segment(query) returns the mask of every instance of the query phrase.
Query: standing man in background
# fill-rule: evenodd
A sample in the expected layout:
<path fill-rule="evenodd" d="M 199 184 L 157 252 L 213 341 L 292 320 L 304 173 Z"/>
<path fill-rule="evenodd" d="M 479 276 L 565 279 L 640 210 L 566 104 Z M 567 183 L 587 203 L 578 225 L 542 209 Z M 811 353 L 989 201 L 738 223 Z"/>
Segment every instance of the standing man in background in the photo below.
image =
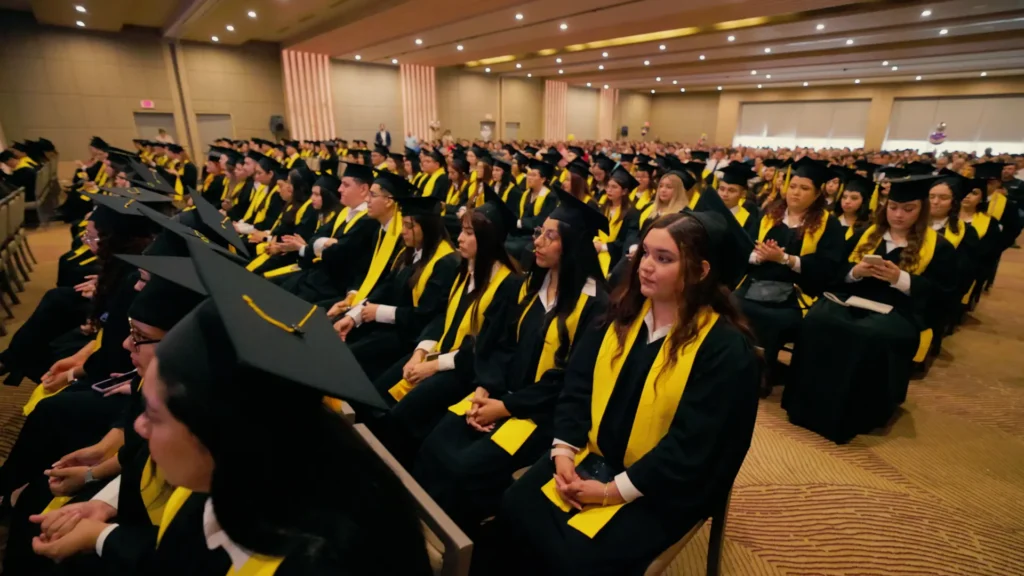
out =
<path fill-rule="evenodd" d="M 381 123 L 377 134 L 375 138 L 375 144 L 390 149 L 391 143 L 391 137 L 389 132 L 387 131 L 384 123 Z"/>
<path fill-rule="evenodd" d="M 411 132 L 407 132 L 407 136 L 405 140 L 405 147 L 414 151 L 418 153 L 420 148 L 418 139 Z"/>
<path fill-rule="evenodd" d="M 168 143 L 174 143 L 174 139 L 169 135 L 165 129 L 162 128 L 158 129 L 158 134 L 155 139 L 160 142 L 167 144 Z"/>

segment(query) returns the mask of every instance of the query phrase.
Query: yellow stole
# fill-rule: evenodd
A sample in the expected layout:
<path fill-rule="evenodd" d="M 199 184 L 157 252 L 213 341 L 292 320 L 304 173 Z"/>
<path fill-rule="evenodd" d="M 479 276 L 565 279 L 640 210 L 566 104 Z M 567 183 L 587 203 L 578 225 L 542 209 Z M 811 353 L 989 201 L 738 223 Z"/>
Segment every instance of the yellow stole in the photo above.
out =
<path fill-rule="evenodd" d="M 246 265 L 246 269 L 250 271 L 254 271 L 268 261 L 272 256 L 266 252 L 269 245 L 268 241 L 260 242 L 256 247 L 256 252 L 259 255 Z M 296 212 L 294 220 L 294 224 L 298 225 L 307 210 L 311 204 L 311 200 L 307 200 Z M 282 211 L 278 216 L 274 224 L 270 230 L 271 237 L 275 237 L 274 233 L 283 220 L 286 211 Z"/>
<path fill-rule="evenodd" d="M 262 202 L 267 194 L 268 189 L 266 185 L 258 183 L 254 183 L 251 201 L 245 214 L 243 217 L 243 221 L 249 222 L 259 212 L 259 206 Z"/>
<path fill-rule="evenodd" d="M 343 234 L 348 232 L 355 223 L 367 213 L 365 209 L 355 214 L 351 219 L 347 221 L 348 215 L 352 208 L 345 207 L 334 221 L 334 225 L 332 231 L 332 237 L 336 234 L 338 229 L 344 224 Z"/>
<path fill-rule="evenodd" d="M 200 191 L 206 191 L 216 175 L 210 172 L 205 178 Z"/>
<path fill-rule="evenodd" d="M 530 419 L 520 419 L 513 417 L 501 424 L 491 436 L 491 440 L 511 455 L 515 454 L 538 426 Z M 553 319 L 546 330 L 542 349 L 535 374 L 535 383 L 548 371 L 555 368 L 555 355 L 561 344 L 558 334 L 557 320 Z M 581 293 L 573 311 L 566 319 L 566 326 L 571 346 L 582 313 L 590 297 Z M 471 405 L 472 393 L 461 402 L 448 409 L 462 417 Z M 519 341 L 521 326 L 527 314 L 537 300 L 537 294 L 535 294 L 521 316 L 517 325 L 517 342 Z M 525 297 L 527 284 L 524 282 L 519 299 L 520 305 Z"/>
<path fill-rule="evenodd" d="M 488 285 L 486 290 L 480 297 L 476 303 L 476 325 L 482 325 L 487 307 L 489 306 L 498 288 L 512 271 L 501 264 L 499 269 L 495 272 Z M 460 282 L 453 287 L 450 295 L 446 313 L 445 326 L 442 336 L 435 345 L 433 352 L 441 352 L 441 346 L 454 323 L 456 313 L 469 277 L 468 273 Z M 455 338 L 450 349 L 457 350 L 460 346 L 465 336 L 470 333 L 473 322 L 471 307 L 462 317 L 458 324 Z M 415 387 L 403 378 L 389 390 L 389 394 L 398 402 Z"/>
<path fill-rule="evenodd" d="M 984 238 L 988 231 L 992 219 L 989 215 L 982 213 L 975 213 L 972 219 L 971 225 L 974 227 L 978 235 L 979 239 Z"/>
<path fill-rule="evenodd" d="M 183 199 L 184 189 L 182 182 L 182 176 L 184 176 L 184 167 L 190 163 L 186 160 L 181 162 L 180 166 L 175 166 L 182 172 L 176 178 L 174 183 L 175 195 L 175 199 L 178 200 Z"/>
<path fill-rule="evenodd" d="M 547 187 L 543 187 L 533 202 L 533 214 L 536 216 L 540 211 L 544 200 L 550 191 Z M 520 202 L 519 218 L 523 218 L 525 214 L 525 207 L 530 195 L 529 190 L 522 195 Z"/>
<path fill-rule="evenodd" d="M 639 194 L 640 195 L 636 194 L 636 190 L 634 190 L 634 194 L 630 196 L 634 200 L 636 209 L 641 211 L 653 201 L 653 195 L 650 190 L 646 190 Z"/>
<path fill-rule="evenodd" d="M 293 167 L 294 163 L 301 157 L 297 154 L 294 155 L 289 157 L 288 157 L 285 162 L 285 167 L 290 170 Z"/>
<path fill-rule="evenodd" d="M 450 243 L 446 241 L 442 241 L 437 247 L 433 255 L 424 267 L 416 284 L 412 290 L 413 305 L 418 306 L 421 297 L 437 262 L 454 251 Z"/>
<path fill-rule="evenodd" d="M 943 234 L 946 239 L 956 248 L 958 248 L 966 232 L 966 225 L 961 222 L 960 225 L 960 230 L 959 234 L 953 232 L 950 228 L 948 224 L 944 227 Z"/>
<path fill-rule="evenodd" d="M 228 185 L 227 187 L 228 182 L 225 183 L 225 187 L 221 197 L 222 201 L 226 200 L 230 198 L 233 205 L 237 205 L 238 201 L 238 196 L 240 191 L 244 186 L 246 181 L 243 179 L 238 182 L 235 185 L 230 191 L 230 197 L 229 194 Z"/>
<path fill-rule="evenodd" d="M 606 244 L 616 240 L 621 229 L 624 218 L 619 218 L 619 212 L 623 209 L 621 206 L 617 209 L 611 209 L 608 214 L 609 226 L 609 233 L 606 234 L 600 230 L 594 239 Z M 606 277 L 609 272 L 611 258 L 611 254 L 606 251 L 598 253 L 598 259 L 603 273 Z"/>
<path fill-rule="evenodd" d="M 920 257 L 917 264 L 911 269 L 906 270 L 909 274 L 920 275 L 925 271 L 934 255 L 936 247 L 938 235 L 933 229 L 929 228 L 925 230 L 925 236 L 920 247 Z M 872 244 L 869 240 L 876 228 L 875 224 L 866 229 L 848 259 L 849 263 L 859 263 L 862 258 L 861 254 L 873 254 L 882 241 L 881 234 Z"/>
<path fill-rule="evenodd" d="M 331 224 L 333 230 L 333 224 L 337 215 L 338 214 L 333 211 L 325 215 L 321 213 L 318 216 L 316 229 L 318 230 L 326 224 Z"/>
<path fill-rule="evenodd" d="M 157 542 L 158 547 L 167 528 L 170 525 L 177 513 L 192 494 L 191 490 L 181 487 L 177 487 L 169 498 L 165 506 L 164 511 L 159 524 Z"/>
<path fill-rule="evenodd" d="M 462 189 L 465 188 L 465 184 L 457 187 L 454 183 L 451 183 L 447 195 L 446 200 L 446 204 L 451 205 L 457 205 L 459 202 L 459 198 L 461 194 Z"/>
<path fill-rule="evenodd" d="M 14 170 L 18 170 L 26 167 L 31 168 L 37 165 L 32 159 L 26 156 L 20 159 L 19 160 Z"/>
<path fill-rule="evenodd" d="M 854 233 L 854 226 L 848 226 L 845 235 L 845 240 L 849 240 L 853 237 Z"/>
<path fill-rule="evenodd" d="M 332 238 L 342 223 L 345 223 L 343 233 L 347 233 L 352 226 L 362 217 L 366 214 L 365 210 L 358 213 L 349 221 L 346 223 L 346 219 L 350 209 L 346 206 L 336 218 L 333 214 L 329 215 L 328 221 L 333 217 Z M 294 263 L 289 265 L 264 272 L 263 276 L 266 278 L 271 278 L 296 272 L 302 269 L 298 263 Z M 320 261 L 320 257 L 316 257 L 312 260 L 315 263 Z"/>
<path fill-rule="evenodd" d="M 445 175 L 445 169 L 440 168 L 430 175 L 423 189 L 422 197 L 429 197 L 433 196 L 435 191 L 434 188 L 437 181 L 440 177 Z"/>
<path fill-rule="evenodd" d="M 742 207 L 742 203 L 738 210 L 734 215 L 741 226 L 744 226 L 750 215 L 749 211 Z"/>
<path fill-rule="evenodd" d="M 255 214 L 252 224 L 257 224 L 263 222 L 265 218 L 271 201 L 274 195 L 278 194 L 279 186 L 277 184 L 269 193 L 265 193 L 260 202 L 253 202 L 253 205 L 260 205 L 255 213 Z M 250 210 L 252 210 L 252 206 L 250 206 Z"/>
<path fill-rule="evenodd" d="M 32 392 L 29 399 L 23 407 L 23 415 L 27 417 L 34 411 L 38 403 L 63 391 L 68 386 L 65 386 L 51 392 L 45 390 L 41 383 Z M 103 328 L 100 328 L 93 343 L 93 353 L 101 349 L 103 336 Z M 96 258 L 94 257 L 85 261 L 86 263 Z"/>
<path fill-rule="evenodd" d="M 988 200 L 988 209 L 986 210 L 986 214 L 998 221 L 1001 221 L 1007 204 L 1007 197 L 1000 193 L 994 193 Z"/>
<path fill-rule="evenodd" d="M 516 183 L 521 186 L 522 186 L 525 180 L 526 175 L 521 173 L 521 174 L 515 176 Z"/>
<path fill-rule="evenodd" d="M 509 183 L 503 192 L 501 196 L 503 202 L 507 203 L 510 193 L 514 186 L 513 182 L 509 182 Z"/>
<path fill-rule="evenodd" d="M 814 253 L 819 242 L 824 233 L 827 221 L 830 216 L 828 212 L 825 212 L 818 227 L 813 231 L 806 231 L 805 229 L 799 256 L 803 256 Z M 766 214 L 762 219 L 757 240 L 762 243 L 770 230 L 779 224 Z"/>
<path fill-rule="evenodd" d="M 402 218 L 400 212 L 396 210 L 388 230 L 379 230 L 377 243 L 369 269 L 354 297 L 349 303 L 353 305 L 366 298 L 379 280 L 381 275 L 387 267 L 391 256 L 397 243 L 401 237 L 402 227 Z"/>
<path fill-rule="evenodd" d="M 683 395 L 698 351 L 719 318 L 718 314 L 706 308 L 700 312 L 698 333 L 695 339 L 678 352 L 675 363 L 662 374 L 670 353 L 669 345 L 674 327 L 664 339 L 660 350 L 647 375 L 623 459 L 627 469 L 653 449 L 668 432 Z M 580 463 L 589 453 L 602 454 L 597 441 L 602 420 L 628 353 L 634 346 L 651 304 L 647 301 L 633 322 L 622 346 L 624 352 L 615 357 L 620 345 L 613 326 L 606 331 L 594 368 L 593 387 L 591 403 L 591 424 L 587 447 L 576 455 L 576 464 Z M 568 521 L 569 525 L 591 538 L 599 532 L 625 504 L 591 507 L 575 514 Z M 570 512 L 570 506 L 562 501 L 551 479 L 541 490 L 554 504 L 565 512 Z"/>

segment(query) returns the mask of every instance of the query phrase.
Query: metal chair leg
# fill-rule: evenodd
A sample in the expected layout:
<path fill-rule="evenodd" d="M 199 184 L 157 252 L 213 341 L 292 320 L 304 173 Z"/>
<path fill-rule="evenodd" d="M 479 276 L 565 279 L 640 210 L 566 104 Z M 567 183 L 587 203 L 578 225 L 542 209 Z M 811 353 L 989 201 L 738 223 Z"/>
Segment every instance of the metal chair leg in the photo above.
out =
<path fill-rule="evenodd" d="M 15 315 L 10 307 L 4 299 L 2 294 L 0 294 L 0 307 L 2 307 L 6 314 L 7 319 L 14 319 Z M 2 325 L 2 322 L 0 322 L 0 325 Z"/>
<path fill-rule="evenodd" d="M 0 287 L 4 293 L 6 293 L 10 298 L 13 305 L 20 305 L 20 300 L 17 296 L 14 290 L 6 269 L 0 269 Z"/>
<path fill-rule="evenodd" d="M 22 236 L 22 241 L 20 245 L 23 249 L 27 251 L 29 257 L 30 257 L 33 264 L 39 264 L 31 249 L 28 239 L 27 235 L 23 231 L 19 232 Z"/>
<path fill-rule="evenodd" d="M 20 259 L 28 271 L 30 273 L 34 272 L 34 267 L 27 257 L 24 248 L 24 239 L 19 236 L 16 241 L 17 249 L 16 253 L 20 256 Z"/>
<path fill-rule="evenodd" d="M 729 492 L 712 517 L 712 524 L 709 538 L 707 554 L 706 572 L 707 576 L 718 576 L 721 572 L 721 562 L 724 545 L 724 535 L 732 487 L 731 486 Z"/>
<path fill-rule="evenodd" d="M 17 251 L 12 249 L 9 253 L 14 265 L 20 273 L 25 282 L 29 282 L 31 279 L 25 266 L 21 259 L 20 255 Z"/>
<path fill-rule="evenodd" d="M 14 271 L 9 254 L 5 256 L 3 264 L 8 279 L 13 285 L 18 292 L 22 292 L 25 290 L 24 285 Z"/>

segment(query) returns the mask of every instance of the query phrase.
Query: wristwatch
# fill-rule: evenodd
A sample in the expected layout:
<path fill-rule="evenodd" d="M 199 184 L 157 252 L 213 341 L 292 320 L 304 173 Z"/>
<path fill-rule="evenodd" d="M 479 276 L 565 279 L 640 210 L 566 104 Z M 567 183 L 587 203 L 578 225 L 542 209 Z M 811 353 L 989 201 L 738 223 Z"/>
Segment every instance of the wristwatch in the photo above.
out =
<path fill-rule="evenodd" d="M 92 468 L 88 468 L 85 474 L 84 479 L 86 484 L 88 484 L 97 481 L 93 473 Z"/>
<path fill-rule="evenodd" d="M 789 268 L 790 264 L 791 258 L 789 254 L 788 253 L 784 253 L 784 258 L 782 263 Z"/>

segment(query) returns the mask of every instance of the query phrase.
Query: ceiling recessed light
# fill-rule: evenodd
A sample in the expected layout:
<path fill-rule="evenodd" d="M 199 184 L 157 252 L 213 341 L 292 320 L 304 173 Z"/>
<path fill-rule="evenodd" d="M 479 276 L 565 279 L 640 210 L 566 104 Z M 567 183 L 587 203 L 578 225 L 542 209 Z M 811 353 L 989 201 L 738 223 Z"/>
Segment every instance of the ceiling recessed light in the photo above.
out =
<path fill-rule="evenodd" d="M 771 79 L 772 77 L 772 75 L 770 74 L 765 75 L 766 79 Z"/>
<path fill-rule="evenodd" d="M 757 71 L 755 70 L 751 70 L 751 75 L 756 75 L 757 73 Z"/>
<path fill-rule="evenodd" d="M 932 15 L 932 11 L 930 10 L 924 10 L 921 14 L 922 17 L 928 17 Z"/>
<path fill-rule="evenodd" d="M 464 50 L 464 46 L 460 44 L 456 46 L 456 48 L 458 51 L 462 51 Z"/>
<path fill-rule="evenodd" d="M 599 65 L 598 68 L 600 70 L 604 70 L 604 65 Z"/>
<path fill-rule="evenodd" d="M 861 82 L 860 79 L 855 79 L 854 82 L 855 84 L 859 84 Z"/>
<path fill-rule="evenodd" d="M 717 89 L 718 90 L 720 91 L 724 89 L 723 88 L 722 86 L 718 86 Z"/>
<path fill-rule="evenodd" d="M 75 8 L 76 11 L 80 13 L 86 13 L 87 11 L 85 7 L 80 5 L 76 5 Z"/>
<path fill-rule="evenodd" d="M 846 41 L 846 45 L 853 45 L 854 43 L 854 39 L 847 39 Z"/>
<path fill-rule="evenodd" d="M 217 36 L 212 36 L 211 39 L 214 42 L 219 42 L 219 37 Z"/>
<path fill-rule="evenodd" d="M 248 17 L 253 19 L 257 18 L 257 13 L 254 11 L 251 10 L 247 12 Z"/>
<path fill-rule="evenodd" d="M 939 31 L 939 35 L 944 35 L 948 34 L 948 29 L 942 29 Z"/>
<path fill-rule="evenodd" d="M 586 85 L 587 87 L 591 87 L 592 84 L 589 82 L 587 82 Z"/>
<path fill-rule="evenodd" d="M 770 47 L 766 47 L 765 49 L 764 47 L 764 52 L 767 53 L 771 53 L 772 49 Z"/>
<path fill-rule="evenodd" d="M 656 77 L 656 81 L 659 82 L 661 81 L 661 77 Z"/>
<path fill-rule="evenodd" d="M 564 31 L 567 30 L 568 26 L 567 23 L 561 23 L 559 27 L 560 29 L 560 30 Z"/>
<path fill-rule="evenodd" d="M 528 78 L 532 78 L 532 73 L 528 73 L 527 76 Z"/>
<path fill-rule="evenodd" d="M 981 72 L 980 75 L 981 77 L 985 77 L 987 76 L 987 72 Z"/>
<path fill-rule="evenodd" d="M 522 13 L 516 13 L 515 15 L 515 19 L 520 21 L 523 20 L 524 16 Z"/>
<path fill-rule="evenodd" d="M 649 60 L 645 60 L 644 63 L 645 66 L 649 66 L 650 65 L 650 61 Z"/>
<path fill-rule="evenodd" d="M 677 85 L 678 83 L 678 81 L 677 80 L 673 80 L 672 83 L 673 85 Z"/>
<path fill-rule="evenodd" d="M 391 61 L 392 64 L 398 64 L 398 59 L 394 59 L 394 57 Z"/>
<path fill-rule="evenodd" d="M 609 55 L 608 52 L 603 52 L 602 55 L 602 57 L 606 58 L 610 56 Z"/>
<path fill-rule="evenodd" d="M 685 88 L 681 88 L 680 91 L 681 93 L 685 93 L 686 91 L 686 89 Z"/>
<path fill-rule="evenodd" d="M 656 92 L 657 91 L 653 89 L 649 92 L 651 92 L 651 94 L 655 94 Z"/>
<path fill-rule="evenodd" d="M 663 44 L 659 46 L 659 50 L 663 50 L 662 51 L 666 50 L 666 45 Z"/>
<path fill-rule="evenodd" d="M 488 66 L 486 69 L 485 67 L 485 72 L 488 73 L 492 72 L 491 71 L 491 70 Z"/>
<path fill-rule="evenodd" d="M 562 63 L 562 59 L 559 57 L 560 58 L 556 58 L 556 63 Z"/>
<path fill-rule="evenodd" d="M 610 86 L 606 84 L 602 87 L 605 89 L 608 89 L 609 87 Z"/>
<path fill-rule="evenodd" d="M 889 64 L 889 60 L 888 62 L 887 60 L 882 62 L 882 66 L 888 66 Z"/>
<path fill-rule="evenodd" d="M 922 80 L 922 76 L 919 75 L 915 77 L 915 80 L 918 81 Z"/>
<path fill-rule="evenodd" d="M 418 38 L 414 40 L 416 45 L 421 45 L 423 44 L 423 40 Z"/>
<path fill-rule="evenodd" d="M 234 26 L 229 24 L 229 25 L 226 26 L 226 30 L 229 32 L 234 32 L 235 30 Z"/>
<path fill-rule="evenodd" d="M 892 72 L 893 71 L 897 71 L 898 70 L 898 66 L 895 66 L 895 65 L 891 67 Z"/>
<path fill-rule="evenodd" d="M 354 59 L 358 61 L 361 60 L 361 55 L 356 55 L 355 54 Z"/>
<path fill-rule="evenodd" d="M 809 83 L 807 82 L 803 82 L 803 86 L 805 87 L 809 86 Z"/>
<path fill-rule="evenodd" d="M 820 31 L 824 29 L 825 29 L 825 24 L 821 23 L 820 23 L 816 25 L 816 30 Z"/>
<path fill-rule="evenodd" d="M 560 69 L 558 71 L 559 74 L 563 74 L 564 72 L 564 70 Z"/>
<path fill-rule="evenodd" d="M 79 20 L 77 22 L 76 20 L 76 25 L 80 27 L 84 27 L 85 25 L 85 23 L 83 21 Z"/>
<path fill-rule="evenodd" d="M 732 42 L 736 39 L 734 35 L 731 35 L 727 37 L 727 41 Z"/>
<path fill-rule="evenodd" d="M 522 68 L 522 64 L 521 63 L 517 63 L 516 66 L 517 69 L 521 69 Z"/>
<path fill-rule="evenodd" d="M 761 89 L 762 87 L 761 83 L 760 85 L 759 83 L 757 86 L 758 89 Z"/>
<path fill-rule="evenodd" d="M 699 60 L 705 60 L 705 55 L 701 54 L 699 57 Z"/>

